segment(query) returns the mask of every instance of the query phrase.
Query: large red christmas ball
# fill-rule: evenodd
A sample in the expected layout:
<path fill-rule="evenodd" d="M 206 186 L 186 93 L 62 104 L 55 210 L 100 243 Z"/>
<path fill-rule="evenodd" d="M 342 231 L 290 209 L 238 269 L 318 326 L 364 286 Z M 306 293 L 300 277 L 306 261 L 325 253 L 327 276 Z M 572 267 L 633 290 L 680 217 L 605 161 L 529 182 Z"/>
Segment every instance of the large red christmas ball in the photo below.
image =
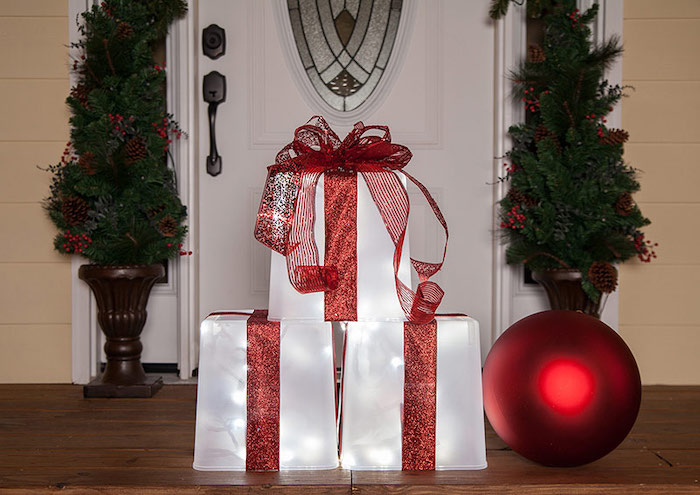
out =
<path fill-rule="evenodd" d="M 638 414 L 641 397 L 640 375 L 632 353 L 617 333 L 598 319 L 579 312 L 558 310 L 543 312 L 524 318 L 513 325 L 496 341 L 485 362 L 483 376 L 485 411 L 494 430 L 512 449 L 528 459 L 550 466 L 576 466 L 601 458 L 621 443 L 630 431 Z"/>

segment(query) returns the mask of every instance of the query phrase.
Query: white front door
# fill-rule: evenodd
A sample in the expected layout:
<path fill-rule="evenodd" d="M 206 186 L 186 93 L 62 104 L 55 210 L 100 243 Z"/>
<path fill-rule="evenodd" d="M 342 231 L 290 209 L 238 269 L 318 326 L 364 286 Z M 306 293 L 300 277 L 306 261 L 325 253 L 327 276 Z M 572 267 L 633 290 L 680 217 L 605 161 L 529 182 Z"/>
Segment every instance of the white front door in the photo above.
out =
<path fill-rule="evenodd" d="M 270 251 L 253 239 L 253 228 L 268 165 L 273 163 L 276 153 L 292 139 L 294 129 L 314 115 L 323 115 L 342 139 L 349 129 L 348 119 L 308 95 L 309 82 L 294 79 L 305 75 L 289 26 L 288 6 L 297 5 L 295 0 L 200 0 L 195 6 L 199 40 L 202 30 L 213 23 L 225 29 L 226 53 L 215 60 L 203 55 L 201 45 L 197 53 L 198 143 L 198 232 L 198 283 L 200 319 L 216 309 L 267 308 Z M 436 280 L 446 292 L 439 312 L 465 312 L 481 321 L 482 349 L 491 343 L 492 285 L 492 226 L 493 98 L 494 32 L 487 14 L 489 1 L 471 2 L 456 0 L 417 1 L 403 0 L 402 20 L 404 37 L 398 36 L 392 54 L 397 64 L 393 80 L 386 74 L 388 85 L 376 89 L 378 96 L 355 112 L 364 123 L 389 125 L 393 141 L 408 146 L 415 155 L 406 170 L 425 184 L 437 200 L 449 224 L 450 236 L 446 263 Z M 436 261 L 441 257 L 442 231 L 419 192 L 411 190 L 411 253 L 417 258 Z M 227 98 L 217 109 L 216 132 L 218 150 L 222 158 L 222 172 L 214 177 L 207 173 L 206 160 L 209 153 L 209 124 L 206 104 L 202 99 L 202 78 L 214 70 L 226 76 Z M 326 0 L 337 9 L 337 0 Z M 348 6 L 358 1 L 346 0 Z"/>

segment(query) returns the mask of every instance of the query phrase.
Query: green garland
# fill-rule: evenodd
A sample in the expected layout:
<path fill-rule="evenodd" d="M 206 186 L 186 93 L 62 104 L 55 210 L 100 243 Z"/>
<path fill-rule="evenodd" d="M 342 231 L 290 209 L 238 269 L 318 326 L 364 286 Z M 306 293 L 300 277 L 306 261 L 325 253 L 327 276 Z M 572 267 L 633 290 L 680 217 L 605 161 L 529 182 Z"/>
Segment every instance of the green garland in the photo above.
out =
<path fill-rule="evenodd" d="M 507 243 L 507 262 L 513 264 L 525 263 L 532 270 L 568 267 L 580 270 L 583 275 L 583 289 L 596 302 L 602 293 L 614 290 L 617 282 L 617 272 L 611 264 L 621 262 L 637 255 L 643 261 L 650 261 L 655 255 L 653 248 L 639 229 L 649 223 L 630 196 L 639 189 L 634 170 L 623 161 L 623 144 L 628 138 L 626 131 L 606 127 L 606 116 L 623 96 L 623 87 L 610 85 L 604 78 L 604 71 L 622 52 L 617 38 L 594 48 L 590 40 L 591 32 L 588 26 L 597 15 L 597 4 L 581 15 L 572 0 L 560 1 L 544 18 L 545 30 L 544 46 L 531 48 L 529 57 L 512 75 L 515 95 L 526 107 L 526 122 L 509 128 L 514 147 L 507 153 L 506 174 L 502 179 L 511 182 L 508 194 L 500 203 L 501 228 Z"/>
<path fill-rule="evenodd" d="M 59 231 L 53 245 L 61 253 L 84 255 L 93 263 L 111 265 L 148 264 L 176 257 L 187 229 L 182 224 L 187 211 L 178 198 L 175 175 L 169 165 L 169 143 L 181 136 L 178 125 L 166 111 L 164 68 L 154 63 L 153 45 L 165 36 L 169 25 L 187 11 L 184 0 L 109 0 L 84 13 L 79 28 L 81 40 L 71 46 L 80 54 L 71 65 L 78 79 L 66 101 L 71 111 L 71 137 L 60 163 L 49 167 L 53 175 L 49 196 L 43 205 Z"/>

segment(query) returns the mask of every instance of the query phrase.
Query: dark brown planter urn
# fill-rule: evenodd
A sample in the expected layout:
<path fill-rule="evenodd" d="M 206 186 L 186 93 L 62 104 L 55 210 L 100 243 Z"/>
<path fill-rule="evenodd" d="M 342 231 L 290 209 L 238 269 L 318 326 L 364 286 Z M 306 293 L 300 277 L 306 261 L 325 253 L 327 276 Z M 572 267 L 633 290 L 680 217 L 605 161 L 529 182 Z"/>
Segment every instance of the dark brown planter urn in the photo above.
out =
<path fill-rule="evenodd" d="M 584 291 L 581 284 L 582 276 L 581 271 L 574 269 L 565 269 L 557 269 L 537 271 L 532 272 L 532 278 L 543 287 L 548 297 L 551 309 L 580 311 L 600 319 L 602 307 L 606 294 L 602 295 L 598 302 L 592 301 Z"/>
<path fill-rule="evenodd" d="M 143 347 L 140 338 L 147 316 L 146 307 L 151 290 L 155 282 L 165 274 L 163 264 L 144 265 L 110 266 L 89 264 L 80 266 L 79 277 L 89 285 L 96 299 L 98 321 L 106 338 L 104 349 L 107 359 L 106 366 L 102 375 L 84 387 L 84 397 L 152 397 L 162 386 L 162 377 L 147 377 L 140 360 Z"/>

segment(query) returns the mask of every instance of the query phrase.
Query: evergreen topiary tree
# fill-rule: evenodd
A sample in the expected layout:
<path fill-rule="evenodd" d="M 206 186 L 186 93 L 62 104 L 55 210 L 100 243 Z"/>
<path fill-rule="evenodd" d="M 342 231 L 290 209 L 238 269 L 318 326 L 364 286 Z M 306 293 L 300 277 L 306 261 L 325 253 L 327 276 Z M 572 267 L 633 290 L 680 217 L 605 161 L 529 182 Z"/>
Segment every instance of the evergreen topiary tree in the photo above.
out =
<path fill-rule="evenodd" d="M 71 137 L 60 163 L 49 167 L 53 175 L 50 194 L 43 205 L 59 230 L 53 245 L 60 252 L 81 254 L 94 263 L 109 265 L 149 264 L 177 256 L 186 228 L 182 224 L 187 212 L 178 197 L 174 172 L 168 165 L 170 141 L 181 136 L 178 125 L 166 111 L 164 68 L 153 62 L 154 43 L 164 38 L 172 21 L 186 13 L 185 0 L 109 0 L 84 13 L 79 28 L 82 38 L 72 46 L 80 54 L 71 67 L 77 75 L 77 83 L 66 100 L 71 112 Z"/>
<path fill-rule="evenodd" d="M 650 223 L 632 199 L 631 194 L 639 189 L 634 170 L 623 161 L 623 143 L 629 138 L 626 131 L 606 127 L 606 116 L 623 95 L 623 87 L 610 85 L 604 78 L 605 70 L 622 52 L 618 39 L 612 39 L 600 46 L 592 46 L 589 26 L 599 12 L 597 3 L 581 15 L 574 0 L 565 0 L 554 4 L 544 17 L 545 31 L 543 46 L 531 48 L 529 56 L 512 75 L 515 96 L 521 100 L 526 110 L 526 121 L 509 129 L 514 145 L 507 155 L 506 174 L 502 179 L 510 182 L 509 193 L 500 202 L 501 227 L 508 245 L 506 253 L 508 264 L 524 263 L 533 271 L 558 268 L 574 268 L 582 271 L 584 291 L 595 302 L 602 292 L 613 292 L 617 283 L 617 269 L 612 265 L 637 255 L 644 262 L 656 256 L 640 228 Z"/>

